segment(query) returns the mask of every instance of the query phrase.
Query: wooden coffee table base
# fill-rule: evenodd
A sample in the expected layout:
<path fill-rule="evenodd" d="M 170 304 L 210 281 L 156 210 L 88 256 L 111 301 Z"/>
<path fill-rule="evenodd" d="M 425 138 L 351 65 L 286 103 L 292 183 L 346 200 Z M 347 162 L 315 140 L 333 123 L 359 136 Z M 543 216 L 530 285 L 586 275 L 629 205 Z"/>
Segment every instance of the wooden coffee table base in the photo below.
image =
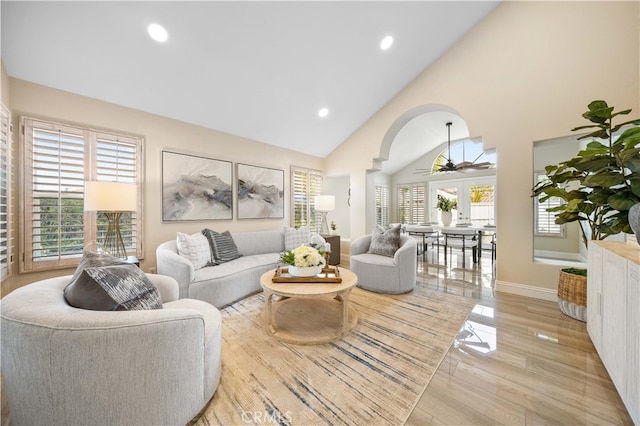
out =
<path fill-rule="evenodd" d="M 351 307 L 347 305 L 346 310 L 346 320 L 343 316 L 343 301 L 335 299 L 328 299 L 283 298 L 271 303 L 271 322 L 267 316 L 267 308 L 263 313 L 265 324 L 265 331 L 282 342 L 304 345 L 311 345 L 327 343 L 338 340 L 346 335 L 353 329 L 357 322 L 357 312 Z"/>
<path fill-rule="evenodd" d="M 340 339 L 349 333 L 357 322 L 357 313 L 349 304 L 349 297 L 351 290 L 357 285 L 357 276 L 352 272 L 344 268 L 340 270 L 342 283 L 276 283 L 272 281 L 275 271 L 268 271 L 261 276 L 260 283 L 265 295 L 265 306 L 263 316 L 265 332 L 284 342 L 306 345 L 321 344 L 330 342 Z"/>

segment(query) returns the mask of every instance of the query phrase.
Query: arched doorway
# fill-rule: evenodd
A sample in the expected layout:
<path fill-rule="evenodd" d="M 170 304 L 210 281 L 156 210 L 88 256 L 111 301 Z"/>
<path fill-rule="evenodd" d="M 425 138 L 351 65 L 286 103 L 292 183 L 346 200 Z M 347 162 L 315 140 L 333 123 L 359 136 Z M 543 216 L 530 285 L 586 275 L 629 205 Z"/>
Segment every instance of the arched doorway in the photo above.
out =
<path fill-rule="evenodd" d="M 430 171 L 438 155 L 447 147 L 447 122 L 452 122 L 450 140 L 459 143 L 466 140 L 470 144 L 481 144 L 481 137 L 469 138 L 469 131 L 465 121 L 457 111 L 449 106 L 438 104 L 429 104 L 416 107 L 399 116 L 388 129 L 381 144 L 379 156 L 373 160 L 374 167 L 367 172 L 367 196 L 366 223 L 368 229 L 374 229 L 376 222 L 376 212 L 382 210 L 375 203 L 381 199 L 375 195 L 379 193 L 379 185 L 387 185 L 390 196 L 390 222 L 400 222 L 399 204 L 400 184 L 407 184 L 418 197 L 423 194 L 421 200 L 410 200 L 411 203 L 422 203 L 422 206 L 414 206 L 408 207 L 414 212 L 418 212 L 416 217 L 409 217 L 410 223 L 430 222 L 439 219 L 435 208 L 435 192 L 430 190 L 430 183 L 442 180 L 460 180 L 475 177 L 483 179 L 483 185 L 488 184 L 486 179 L 495 179 L 495 170 L 472 171 L 468 173 L 445 173 L 432 175 Z M 475 208 L 461 190 L 464 200 L 461 204 L 466 209 Z M 419 167 L 430 172 L 422 175 L 415 173 Z M 495 213 L 488 215 L 486 221 L 494 221 Z M 476 195 L 477 187 L 472 187 L 468 192 Z M 473 217 L 470 211 L 463 213 L 463 217 Z M 475 158 L 464 158 L 470 162 Z M 414 186 L 422 187 L 414 191 Z"/>

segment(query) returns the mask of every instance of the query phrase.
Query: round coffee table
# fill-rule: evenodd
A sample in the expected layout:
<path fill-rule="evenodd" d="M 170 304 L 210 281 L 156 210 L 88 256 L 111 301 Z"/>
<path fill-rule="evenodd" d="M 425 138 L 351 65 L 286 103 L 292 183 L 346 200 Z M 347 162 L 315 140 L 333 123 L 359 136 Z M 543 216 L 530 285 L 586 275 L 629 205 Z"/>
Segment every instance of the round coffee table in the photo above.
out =
<path fill-rule="evenodd" d="M 260 282 L 265 294 L 264 323 L 266 332 L 279 340 L 289 343 L 308 345 L 327 343 L 337 340 L 348 334 L 357 322 L 357 312 L 348 304 L 350 291 L 357 285 L 357 275 L 347 269 L 340 267 L 339 272 L 342 279 L 342 283 L 288 283 L 276 283 L 272 281 L 275 271 L 271 270 L 261 275 Z M 272 301 L 274 295 L 279 297 L 276 302 Z"/>

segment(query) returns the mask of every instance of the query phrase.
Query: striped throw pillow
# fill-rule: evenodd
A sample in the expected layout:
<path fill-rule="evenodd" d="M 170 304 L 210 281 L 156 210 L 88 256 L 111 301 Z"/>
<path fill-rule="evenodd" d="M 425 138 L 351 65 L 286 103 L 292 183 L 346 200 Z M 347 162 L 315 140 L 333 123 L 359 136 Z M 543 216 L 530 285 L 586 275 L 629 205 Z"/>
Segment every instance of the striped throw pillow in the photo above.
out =
<path fill-rule="evenodd" d="M 215 263 L 216 264 L 224 263 L 238 258 L 242 256 L 238 251 L 237 247 L 229 231 L 221 233 L 208 229 L 202 230 L 211 245 L 212 242 L 212 251 Z"/>

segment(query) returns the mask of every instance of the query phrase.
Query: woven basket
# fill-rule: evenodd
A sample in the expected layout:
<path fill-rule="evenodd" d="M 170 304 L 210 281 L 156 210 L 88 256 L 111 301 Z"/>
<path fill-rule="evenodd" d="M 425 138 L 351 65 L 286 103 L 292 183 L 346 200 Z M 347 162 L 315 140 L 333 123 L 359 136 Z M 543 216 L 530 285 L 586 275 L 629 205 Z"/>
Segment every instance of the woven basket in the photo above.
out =
<path fill-rule="evenodd" d="M 564 314 L 580 321 L 586 322 L 587 288 L 587 278 L 585 277 L 560 271 L 558 290 L 558 302 L 560 309 Z"/>

